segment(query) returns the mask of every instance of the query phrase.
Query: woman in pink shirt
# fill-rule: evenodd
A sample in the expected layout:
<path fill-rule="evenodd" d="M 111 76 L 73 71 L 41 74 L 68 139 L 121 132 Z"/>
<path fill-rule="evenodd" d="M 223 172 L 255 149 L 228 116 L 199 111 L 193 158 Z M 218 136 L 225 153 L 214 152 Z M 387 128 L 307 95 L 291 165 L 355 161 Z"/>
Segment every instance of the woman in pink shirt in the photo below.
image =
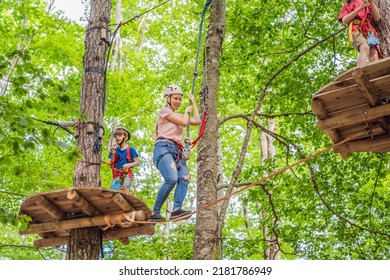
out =
<path fill-rule="evenodd" d="M 173 211 L 171 214 L 171 219 L 177 218 L 184 215 L 191 213 L 191 211 L 183 210 L 182 205 L 186 195 L 190 177 L 186 162 L 182 157 L 182 137 L 184 128 L 190 125 L 199 125 L 201 121 L 198 109 L 193 94 L 190 98 L 190 104 L 185 110 L 183 115 L 176 113 L 176 110 L 182 105 L 183 93 L 179 86 L 175 85 L 168 85 L 164 91 L 164 97 L 167 103 L 159 112 L 154 134 L 154 138 L 155 142 L 153 160 L 164 179 L 164 182 L 157 195 L 152 214 L 148 221 L 164 221 L 165 219 L 159 214 L 162 206 L 175 186 Z M 193 110 L 194 117 L 189 116 Z"/>
<path fill-rule="evenodd" d="M 345 0 L 346 4 L 341 8 L 338 19 L 341 22 L 350 26 L 349 30 L 349 34 L 352 38 L 352 44 L 359 52 L 357 63 L 357 67 L 364 67 L 367 63 L 367 58 L 371 61 L 378 60 L 380 55 L 379 48 L 379 41 L 377 38 L 377 32 L 373 26 L 374 22 L 380 21 L 381 16 L 375 4 L 375 0 Z"/>

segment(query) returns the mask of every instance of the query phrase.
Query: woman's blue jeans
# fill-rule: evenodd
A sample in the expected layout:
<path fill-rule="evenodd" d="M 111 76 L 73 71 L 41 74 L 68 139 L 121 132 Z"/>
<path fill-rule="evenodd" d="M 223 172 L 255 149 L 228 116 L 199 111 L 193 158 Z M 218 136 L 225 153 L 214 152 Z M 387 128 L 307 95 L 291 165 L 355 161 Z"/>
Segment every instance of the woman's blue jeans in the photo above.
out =
<path fill-rule="evenodd" d="M 174 205 L 173 210 L 181 208 L 186 195 L 189 182 L 189 180 L 184 178 L 185 176 L 189 175 L 188 167 L 185 161 L 177 158 L 179 149 L 175 143 L 167 141 L 160 141 L 155 144 L 154 149 L 153 160 L 164 179 L 164 183 L 160 188 L 152 212 L 159 213 L 163 204 L 164 204 L 173 188 L 177 185 L 174 194 Z"/>

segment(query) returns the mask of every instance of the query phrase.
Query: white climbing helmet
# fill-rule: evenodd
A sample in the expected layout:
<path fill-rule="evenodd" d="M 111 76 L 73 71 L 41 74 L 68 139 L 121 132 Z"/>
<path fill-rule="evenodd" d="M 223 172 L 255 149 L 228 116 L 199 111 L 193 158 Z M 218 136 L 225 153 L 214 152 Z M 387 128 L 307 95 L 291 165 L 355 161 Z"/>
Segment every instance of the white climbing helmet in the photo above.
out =
<path fill-rule="evenodd" d="M 118 126 L 120 127 L 116 127 L 114 131 L 114 138 L 115 136 L 118 132 L 122 134 L 122 135 L 126 135 L 127 136 L 127 140 L 130 140 L 131 136 L 130 132 L 126 129 L 124 127 Z"/>
<path fill-rule="evenodd" d="M 169 96 L 173 94 L 179 94 L 183 95 L 183 93 L 180 87 L 176 85 L 169 85 L 165 88 L 164 93 L 164 99 L 167 96 Z"/>

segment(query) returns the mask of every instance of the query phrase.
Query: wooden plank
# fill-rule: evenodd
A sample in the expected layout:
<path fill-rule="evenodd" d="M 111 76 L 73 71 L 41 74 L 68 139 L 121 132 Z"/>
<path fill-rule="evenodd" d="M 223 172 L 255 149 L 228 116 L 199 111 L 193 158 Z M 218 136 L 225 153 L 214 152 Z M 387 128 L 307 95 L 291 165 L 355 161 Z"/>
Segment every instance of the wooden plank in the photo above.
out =
<path fill-rule="evenodd" d="M 115 229 L 107 231 L 105 233 L 103 236 L 103 240 L 112 240 L 121 238 L 126 237 L 142 235 L 153 235 L 155 232 L 155 225 L 153 224 L 147 224 L 137 227 L 126 228 L 120 229 Z"/>
<path fill-rule="evenodd" d="M 44 238 L 59 237 L 69 237 L 69 235 L 70 235 L 68 231 L 62 230 L 64 231 L 48 232 L 39 233 L 40 236 Z"/>
<path fill-rule="evenodd" d="M 390 151 L 390 137 L 386 135 L 381 135 L 383 136 L 374 137 L 374 139 L 369 138 L 362 140 L 355 141 L 349 142 L 346 143 L 349 151 L 354 152 L 373 152 L 377 153 L 386 152 Z"/>
<path fill-rule="evenodd" d="M 104 241 L 112 240 L 117 239 L 121 239 L 127 237 L 135 236 L 140 235 L 153 235 L 155 232 L 154 225 L 142 225 L 144 226 L 135 227 L 109 231 L 102 235 Z M 37 248 L 58 246 L 68 244 L 69 237 L 52 237 L 48 238 L 45 238 L 34 241 L 34 246 Z"/>
<path fill-rule="evenodd" d="M 54 190 L 56 191 L 45 192 L 47 193 L 38 194 L 43 196 L 54 205 L 59 209 L 66 215 L 78 212 L 79 208 L 72 203 L 72 202 L 68 200 L 66 196 L 67 190 L 64 193 L 64 190 Z M 32 195 L 25 200 L 21 206 L 20 213 L 24 213 L 35 219 L 36 216 L 45 221 L 51 218 L 48 216 L 44 218 L 44 213 L 38 210 L 33 206 L 35 206 L 34 201 L 37 195 Z M 39 220 L 40 223 L 43 220 Z M 65 205 L 63 204 L 65 200 Z"/>
<path fill-rule="evenodd" d="M 381 76 L 383 77 L 374 80 L 370 80 L 371 83 L 375 88 L 379 99 L 383 99 L 387 97 L 390 97 L 390 75 L 385 75 L 387 76 Z"/>
<path fill-rule="evenodd" d="M 373 107 L 380 104 L 380 99 L 376 96 L 378 95 L 375 89 L 370 82 L 367 77 L 359 67 L 358 69 L 354 70 L 352 74 L 353 77 L 358 85 L 359 88 L 366 100 L 369 105 L 369 106 Z M 386 118 L 384 117 L 383 117 L 378 119 L 379 122 L 383 130 L 387 133 L 389 133 L 389 126 Z"/>
<path fill-rule="evenodd" d="M 365 130 L 365 125 L 360 125 L 362 126 L 351 126 L 344 128 L 338 129 L 339 134 L 341 139 L 345 139 L 363 130 Z M 371 131 L 371 135 L 375 137 L 375 136 L 379 136 L 384 134 L 385 133 L 378 123 L 370 122 L 369 127 Z M 363 136 L 356 139 L 364 139 L 372 137 L 368 133 Z"/>
<path fill-rule="evenodd" d="M 360 68 L 358 68 L 352 72 L 352 75 L 364 97 L 369 105 L 373 107 L 378 104 L 379 99 L 378 101 L 377 95 L 375 90 L 371 84 L 368 78 Z"/>
<path fill-rule="evenodd" d="M 345 110 L 349 108 L 364 105 L 366 104 L 366 101 L 356 85 L 352 90 L 347 88 L 338 92 L 339 96 L 334 98 L 330 95 L 326 96 L 326 98 L 319 98 L 325 110 L 330 114 Z"/>
<path fill-rule="evenodd" d="M 381 127 L 387 135 L 388 134 L 390 133 L 389 123 L 387 119 L 389 118 L 387 117 L 382 117 L 378 119 L 378 121 Z"/>
<path fill-rule="evenodd" d="M 29 216 L 30 216 L 34 223 L 36 221 L 39 222 L 45 222 L 46 220 L 50 220 L 57 219 L 52 216 L 48 214 L 48 212 L 39 206 L 37 205 L 36 207 L 32 207 L 24 208 L 20 210 L 19 214 L 23 214 Z"/>
<path fill-rule="evenodd" d="M 40 223 L 44 222 L 53 221 L 53 217 L 47 214 L 47 212 L 45 211 L 33 209 L 29 207 L 26 207 L 22 205 L 23 209 L 19 212 L 29 216 L 33 219 L 32 223 Z M 87 214 L 83 213 L 81 209 L 77 207 L 74 207 L 72 212 L 67 211 L 70 210 L 66 208 L 64 212 L 64 208 L 59 208 L 61 212 L 65 214 L 66 217 L 63 219 L 69 219 L 69 217 L 76 216 L 87 216 Z"/>
<path fill-rule="evenodd" d="M 74 189 L 73 189 L 68 192 L 67 197 L 70 200 L 76 205 L 82 209 L 83 209 L 84 212 L 91 216 L 94 216 L 98 214 L 99 212 L 98 210 L 85 199 Z"/>
<path fill-rule="evenodd" d="M 343 127 L 336 130 L 338 131 L 340 138 L 340 140 L 348 138 L 356 133 L 364 131 L 365 135 L 359 138 L 364 139 L 362 138 L 367 138 L 373 136 L 377 136 L 381 135 L 386 134 L 386 133 L 379 124 L 380 123 L 374 122 L 368 122 L 368 125 L 362 123 L 360 124 L 356 124 L 352 126 L 349 126 L 346 128 Z"/>
<path fill-rule="evenodd" d="M 355 80 L 351 77 L 345 80 L 335 81 L 330 83 L 322 88 L 316 92 L 316 95 L 322 95 L 327 92 L 341 90 L 339 89 L 355 86 L 356 84 Z"/>
<path fill-rule="evenodd" d="M 57 190 L 30 196 L 22 203 L 19 213 L 29 215 L 32 219 L 31 224 L 37 224 L 51 222 L 58 220 L 52 216 L 44 209 L 40 206 L 35 204 L 38 196 L 42 196 L 61 212 L 66 216 L 61 220 L 66 220 L 82 218 L 88 218 L 88 216 L 96 216 L 88 214 L 80 207 L 72 203 L 67 197 L 68 194 L 71 189 L 67 189 L 63 190 Z M 79 188 L 75 190 L 89 202 L 92 200 L 94 204 L 90 203 L 90 204 L 103 214 L 119 214 L 125 212 L 124 210 L 113 201 L 113 196 L 118 193 L 121 195 L 126 203 L 138 211 L 144 211 L 146 220 L 151 215 L 151 211 L 148 207 L 142 200 L 120 191 L 116 191 L 108 189 L 94 188 Z M 56 235 L 64 233 L 58 231 Z"/>
<path fill-rule="evenodd" d="M 369 79 L 373 79 L 382 76 L 390 74 L 390 57 L 386 57 L 388 58 L 383 58 L 377 61 L 369 62 L 366 67 L 362 67 L 363 70 L 369 78 Z M 358 67 L 355 67 L 339 76 L 335 79 L 335 81 L 339 81 L 348 79 L 352 77 L 352 72 Z"/>
<path fill-rule="evenodd" d="M 342 145 L 338 146 L 334 148 L 334 152 L 340 154 L 342 158 L 347 158 L 351 152 L 386 152 L 390 151 L 390 139 L 388 135 L 378 134 L 379 129 L 383 134 L 383 131 L 377 126 L 376 128 L 372 128 L 373 134 L 372 132 L 373 138 L 368 134 L 363 137 L 361 137 L 356 140 L 350 141 Z M 350 129 L 350 131 L 341 137 L 344 139 L 355 134 L 359 131 L 355 126 L 355 130 Z"/>
<path fill-rule="evenodd" d="M 326 130 L 326 132 L 328 136 L 332 141 L 333 143 L 337 143 L 342 140 L 339 133 L 336 129 L 332 129 L 330 130 Z"/>
<path fill-rule="evenodd" d="M 347 158 L 349 155 L 350 154 L 348 148 L 346 144 L 344 142 L 344 144 L 334 147 L 333 150 L 335 153 L 339 153 L 342 158 Z"/>
<path fill-rule="evenodd" d="M 39 206 L 47 213 L 52 217 L 55 219 L 60 220 L 65 219 L 66 217 L 63 213 L 62 211 L 61 211 L 43 196 L 38 196 L 34 199 L 34 203 L 38 206 Z"/>
<path fill-rule="evenodd" d="M 68 244 L 69 238 L 70 237 L 50 237 L 52 238 L 47 238 L 35 240 L 34 243 L 35 248 L 51 247 L 55 247 Z"/>
<path fill-rule="evenodd" d="M 317 95 L 313 96 L 313 100 L 318 98 L 327 112 L 333 112 L 343 108 L 336 108 L 343 104 L 354 106 L 364 103 L 365 99 L 360 90 L 358 84 L 346 87 L 333 90 L 334 89 L 329 88 L 329 90 Z M 390 97 L 390 75 L 386 75 L 378 78 L 369 80 L 371 87 L 375 90 L 377 99 L 385 99 L 386 97 Z"/>
<path fill-rule="evenodd" d="M 379 60 L 378 61 L 368 62 L 366 67 L 362 67 L 367 76 L 368 75 L 370 79 L 372 79 L 379 76 L 382 76 L 390 74 L 390 57 L 386 57 Z"/>
<path fill-rule="evenodd" d="M 135 210 L 134 209 L 123 196 L 119 193 L 118 193 L 114 195 L 112 199 L 123 211 L 127 211 L 127 212 L 131 211 Z"/>
<path fill-rule="evenodd" d="M 390 104 L 387 104 L 375 107 L 363 109 L 362 107 L 357 110 L 352 110 L 336 115 L 335 115 L 330 118 L 323 120 L 318 120 L 317 127 L 321 130 L 326 130 L 339 128 L 345 126 L 357 124 L 362 123 L 376 119 L 390 114 Z"/>
<path fill-rule="evenodd" d="M 148 209 L 146 205 L 140 200 L 129 195 L 127 195 L 123 192 L 119 191 L 114 191 L 106 189 L 101 189 L 100 192 L 96 191 L 92 194 L 82 189 L 76 191 L 81 195 L 85 197 L 87 196 L 90 203 L 91 204 L 102 213 L 121 212 L 124 210 L 118 206 L 118 205 L 112 202 L 112 197 L 117 193 L 121 193 L 121 194 L 129 204 L 133 206 L 133 209 L 146 211 Z"/>
<path fill-rule="evenodd" d="M 98 227 L 105 226 L 109 225 L 113 225 L 121 223 L 127 221 L 127 217 L 122 214 L 114 214 L 110 215 L 105 215 L 99 216 L 74 219 L 61 221 L 50 222 L 38 224 L 32 224 L 28 229 L 18 232 L 22 235 L 31 234 L 37 234 L 45 232 L 53 232 L 63 230 L 69 230 L 79 228 L 91 227 L 98 226 Z M 140 210 L 135 212 L 135 221 L 145 221 L 145 215 L 144 211 Z M 131 216 L 132 214 L 130 211 L 127 215 Z"/>
<path fill-rule="evenodd" d="M 93 206 L 96 210 L 103 213 L 110 212 L 111 212 L 110 207 L 115 206 L 110 204 L 111 198 L 114 194 L 111 192 L 107 192 L 103 189 L 98 188 L 88 189 L 87 190 L 80 188 L 81 189 L 77 189 L 77 193 L 82 197 L 87 200 L 89 204 Z"/>
<path fill-rule="evenodd" d="M 350 69 L 337 77 L 336 79 L 335 77 L 335 82 L 347 80 L 352 78 L 352 72 L 358 67 L 353 67 L 355 68 Z"/>
<path fill-rule="evenodd" d="M 311 105 L 313 113 L 317 116 L 318 119 L 324 119 L 328 118 L 328 114 L 320 100 L 316 98 L 312 100 L 312 105 Z"/>
<path fill-rule="evenodd" d="M 336 89 L 332 89 L 322 92 L 324 93 L 314 95 L 312 99 L 319 99 L 322 103 L 327 102 L 331 102 L 336 100 L 340 100 L 344 98 L 348 95 L 354 95 L 352 94 L 360 95 L 360 92 L 358 87 L 356 83 L 354 81 L 354 84 L 350 86 L 342 87 Z"/>
<path fill-rule="evenodd" d="M 380 152 L 389 151 L 390 147 L 390 124 L 390 84 L 390 57 L 377 61 L 368 63 L 367 66 L 360 68 L 355 67 L 344 73 L 335 79 L 335 81 L 321 88 L 312 99 L 312 110 L 319 120 L 317 125 L 320 130 L 325 130 L 332 142 L 336 143 L 368 128 L 367 134 L 354 140 L 339 146 L 334 149 L 334 151 L 340 153 L 342 157 L 347 157 L 350 152 L 358 151 L 363 152 Z"/>

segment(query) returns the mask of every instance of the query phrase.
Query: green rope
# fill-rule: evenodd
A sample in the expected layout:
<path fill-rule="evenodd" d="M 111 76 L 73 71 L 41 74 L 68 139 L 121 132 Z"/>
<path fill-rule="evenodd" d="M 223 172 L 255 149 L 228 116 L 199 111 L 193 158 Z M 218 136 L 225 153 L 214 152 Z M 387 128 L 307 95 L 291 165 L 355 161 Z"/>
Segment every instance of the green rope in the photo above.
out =
<path fill-rule="evenodd" d="M 202 38 L 202 33 L 205 15 L 210 5 L 212 0 L 207 0 L 201 15 L 201 19 L 199 27 L 198 40 L 196 53 L 195 64 L 193 75 L 192 85 L 191 92 L 190 94 L 193 95 L 194 93 L 196 77 L 197 77 L 198 73 L 199 55 L 201 46 Z M 190 127 L 189 122 L 190 124 L 190 117 L 188 120 L 188 124 L 186 130 L 186 134 L 187 136 L 185 140 L 185 148 L 189 148 L 191 145 L 189 138 L 190 136 Z"/>
<path fill-rule="evenodd" d="M 199 32 L 197 48 L 196 55 L 194 72 L 193 73 L 192 87 L 191 91 L 191 95 L 195 94 L 194 93 L 195 83 L 196 78 L 198 74 L 198 66 L 199 56 L 201 44 L 202 34 L 204 19 L 206 12 L 212 0 L 207 0 L 201 16 L 201 20 L 199 28 Z"/>

